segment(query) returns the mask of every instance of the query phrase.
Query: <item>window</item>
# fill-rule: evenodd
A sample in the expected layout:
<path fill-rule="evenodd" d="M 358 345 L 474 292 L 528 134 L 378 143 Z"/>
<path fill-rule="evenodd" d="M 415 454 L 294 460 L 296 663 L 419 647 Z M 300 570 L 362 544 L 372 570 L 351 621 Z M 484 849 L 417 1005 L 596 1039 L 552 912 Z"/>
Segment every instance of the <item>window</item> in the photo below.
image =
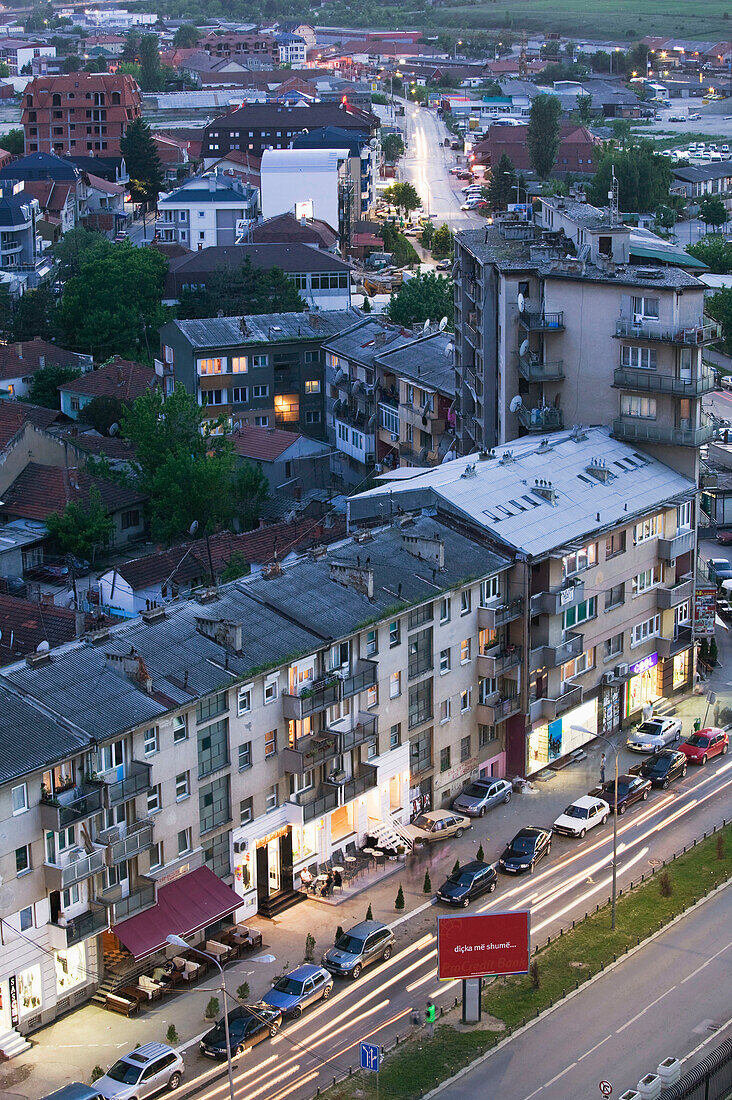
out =
<path fill-rule="evenodd" d="M 481 606 L 486 606 L 500 595 L 499 577 L 496 576 L 482 580 L 480 587 L 480 598 Z"/>
<path fill-rule="evenodd" d="M 636 524 L 634 528 L 634 545 L 661 536 L 663 531 L 662 516 L 658 514 L 647 518 Z"/>
<path fill-rule="evenodd" d="M 460 708 L 462 714 L 470 710 L 472 699 L 472 688 L 470 687 L 461 692 L 461 701 Z"/>
<path fill-rule="evenodd" d="M 209 832 L 213 829 L 226 823 L 230 820 L 229 777 L 221 776 L 204 787 L 199 787 L 199 817 L 201 834 Z"/>
<path fill-rule="evenodd" d="M 260 427 L 269 427 L 269 416 L 265 415 L 261 416 L 255 416 L 255 426 Z"/>
<path fill-rule="evenodd" d="M 79 904 L 81 897 L 81 892 L 78 884 L 77 884 L 61 892 L 61 902 L 62 910 L 68 910 L 73 906 Z"/>
<path fill-rule="evenodd" d="M 646 319 L 658 320 L 659 316 L 659 299 L 654 297 L 631 296 L 631 303 L 634 321 L 639 321 Z"/>
<path fill-rule="evenodd" d="M 412 729 L 433 716 L 432 679 L 427 679 L 409 689 L 408 716 L 409 729 Z"/>
<path fill-rule="evenodd" d="M 369 657 L 378 653 L 378 633 L 377 629 L 372 629 L 367 632 L 366 641 L 366 655 Z"/>
<path fill-rule="evenodd" d="M 238 750 L 238 761 L 239 771 L 242 771 L 252 766 L 251 742 L 249 740 L 248 742 L 240 744 Z"/>
<path fill-rule="evenodd" d="M 691 529 L 692 523 L 692 502 L 688 501 L 677 507 L 677 528 L 679 531 Z"/>
<path fill-rule="evenodd" d="M 634 597 L 658 585 L 662 579 L 662 574 L 661 567 L 657 565 L 636 575 L 632 581 L 632 594 Z"/>
<path fill-rule="evenodd" d="M 200 724 L 225 712 L 228 708 L 227 692 L 224 691 L 200 700 L 197 706 L 197 723 Z"/>
<path fill-rule="evenodd" d="M 460 660 L 461 664 L 467 664 L 471 659 L 471 639 L 464 639 L 460 645 Z"/>
<path fill-rule="evenodd" d="M 240 825 L 245 825 L 251 822 L 253 818 L 253 801 L 252 796 L 241 801 L 239 805 L 239 817 Z"/>
<path fill-rule="evenodd" d="M 75 826 L 70 826 L 65 829 L 60 830 L 58 834 L 58 843 L 59 851 L 63 851 L 75 845 Z"/>
<path fill-rule="evenodd" d="M 147 814 L 158 812 L 161 809 L 160 784 L 156 784 L 147 792 Z"/>
<path fill-rule="evenodd" d="M 597 544 L 594 543 L 577 550 L 565 556 L 562 560 L 562 573 L 563 579 L 576 574 L 580 573 L 597 564 Z"/>
<path fill-rule="evenodd" d="M 595 647 L 592 647 L 572 660 L 562 665 L 561 673 L 563 681 L 569 680 L 573 677 L 590 670 L 595 667 Z"/>
<path fill-rule="evenodd" d="M 390 741 L 389 746 L 390 750 L 399 747 L 401 744 L 401 723 L 392 724 L 390 731 Z"/>
<path fill-rule="evenodd" d="M 187 739 L 188 735 L 187 726 L 187 720 L 185 715 L 178 715 L 173 718 L 173 741 L 175 745 Z"/>
<path fill-rule="evenodd" d="M 30 870 L 31 866 L 30 845 L 25 844 L 15 850 L 16 875 L 21 875 Z"/>
<path fill-rule="evenodd" d="M 566 610 L 563 616 L 563 629 L 569 629 L 583 622 L 593 619 L 596 615 L 596 597 L 593 596 L 574 607 Z"/>
<path fill-rule="evenodd" d="M 269 397 L 269 385 L 254 385 L 252 388 L 252 395 L 254 399 L 261 399 Z"/>
<path fill-rule="evenodd" d="M 449 647 L 440 651 L 440 673 L 441 675 L 449 672 L 451 668 L 451 652 Z"/>
<path fill-rule="evenodd" d="M 269 355 L 266 354 L 251 355 L 251 366 L 253 369 L 269 367 Z"/>
<path fill-rule="evenodd" d="M 367 704 L 367 710 L 377 705 L 378 705 L 378 685 L 373 685 L 367 689 L 366 696 Z"/>
<path fill-rule="evenodd" d="M 626 551 L 626 530 L 614 533 L 606 539 L 605 550 L 606 560 Z"/>
<path fill-rule="evenodd" d="M 652 348 L 645 348 L 633 346 L 622 346 L 621 353 L 621 360 L 622 366 L 627 368 L 651 370 L 656 368 L 656 349 Z"/>
<path fill-rule="evenodd" d="M 231 361 L 232 373 L 247 373 L 248 367 L 247 358 L 244 356 L 234 356 Z"/>
<path fill-rule="evenodd" d="M 162 841 L 158 841 L 153 846 L 149 852 L 149 866 L 151 870 L 161 867 L 163 864 L 164 858 Z"/>
<path fill-rule="evenodd" d="M 391 699 L 398 698 L 401 694 L 401 672 L 397 671 L 390 675 L 389 694 Z"/>
<path fill-rule="evenodd" d="M 199 359 L 197 364 L 199 375 L 208 375 L 221 374 L 224 361 L 220 358 L 209 358 Z"/>
<path fill-rule="evenodd" d="M 655 398 L 636 395 L 621 394 L 621 415 L 634 418 L 656 419 L 656 415 L 657 403 Z"/>
<path fill-rule="evenodd" d="M 450 720 L 451 714 L 451 700 L 449 697 L 441 701 L 440 706 L 440 722 L 444 723 Z"/>
<path fill-rule="evenodd" d="M 461 605 L 460 612 L 461 616 L 469 613 L 471 609 L 471 593 L 470 589 L 465 589 L 460 593 Z"/>
<path fill-rule="evenodd" d="M 189 826 L 178 832 L 178 852 L 179 856 L 187 853 L 191 851 L 191 830 Z"/>
<path fill-rule="evenodd" d="M 103 745 L 101 749 L 101 768 L 102 772 L 106 772 L 118 767 L 124 763 L 124 743 L 122 739 Z"/>
<path fill-rule="evenodd" d="M 265 804 L 266 812 L 269 812 L 277 808 L 278 801 L 277 786 L 273 785 L 267 790 Z"/>
<path fill-rule="evenodd" d="M 633 626 L 631 630 L 631 646 L 634 647 L 660 634 L 660 627 L 661 617 L 657 614 Z"/>
<path fill-rule="evenodd" d="M 320 411 L 316 410 L 306 410 L 305 420 L 306 424 L 313 424 L 320 423 L 321 419 L 321 415 Z"/>
<path fill-rule="evenodd" d="M 20 932 L 25 931 L 33 927 L 33 911 L 32 906 L 28 906 L 20 911 L 19 917 L 20 921 Z"/>
<path fill-rule="evenodd" d="M 471 736 L 467 735 L 461 739 L 460 748 L 460 755 L 461 763 L 463 763 L 470 759 L 471 753 Z"/>
<path fill-rule="evenodd" d="M 206 405 L 213 406 L 222 405 L 225 400 L 226 391 L 221 389 L 213 389 L 206 391 L 203 395 L 203 399 Z"/>
<path fill-rule="evenodd" d="M 140 513 L 138 509 L 131 509 L 133 510 L 124 511 L 121 516 L 121 526 L 122 530 L 128 530 L 132 528 L 140 526 Z"/>
<path fill-rule="evenodd" d="M 276 677 L 273 677 L 265 681 L 263 692 L 264 705 L 267 705 L 275 701 L 278 697 L 278 681 Z"/>
<path fill-rule="evenodd" d="M 27 787 L 26 782 L 15 786 L 11 790 L 12 814 L 14 816 L 24 812 L 28 809 L 27 792 Z"/>
<path fill-rule="evenodd" d="M 603 648 L 603 659 L 607 661 L 622 654 L 624 646 L 624 635 L 621 633 L 605 640 Z"/>
<path fill-rule="evenodd" d="M 180 801 L 189 797 L 190 793 L 190 775 L 189 770 L 183 773 L 179 773 L 176 777 L 176 802 Z"/>
<path fill-rule="evenodd" d="M 197 731 L 198 765 L 198 774 L 200 779 L 229 765 L 228 718 L 219 721 Z"/>
<path fill-rule="evenodd" d="M 156 727 L 151 727 L 144 731 L 143 737 L 144 741 L 144 751 L 145 755 L 149 755 L 158 752 L 158 732 Z"/>
<path fill-rule="evenodd" d="M 497 740 L 496 730 L 494 726 L 485 724 L 479 724 L 478 728 L 479 746 L 480 748 L 484 748 L 489 744 Z"/>
<path fill-rule="evenodd" d="M 232 387 L 232 403 L 237 404 L 243 404 L 248 402 L 248 387 Z"/>
<path fill-rule="evenodd" d="M 414 387 L 410 384 L 406 384 L 405 389 L 405 399 L 407 404 L 414 404 Z"/>
<path fill-rule="evenodd" d="M 440 623 L 443 624 L 450 621 L 450 597 L 445 597 L 440 600 Z"/>
<path fill-rule="evenodd" d="M 389 623 L 389 640 L 390 648 L 400 644 L 400 622 L 396 620 Z"/>
<path fill-rule="evenodd" d="M 320 380 L 305 380 L 305 394 L 316 394 L 320 392 Z"/>
<path fill-rule="evenodd" d="M 269 731 L 265 734 L 265 758 L 268 758 L 276 754 L 277 750 L 277 729 Z"/>
<path fill-rule="evenodd" d="M 440 752 L 440 771 L 444 772 L 450 769 L 450 746 L 442 748 Z"/>
<path fill-rule="evenodd" d="M 252 685 L 248 684 L 239 688 L 237 694 L 237 715 L 241 716 L 251 711 Z"/>
<path fill-rule="evenodd" d="M 605 611 L 620 606 L 624 603 L 625 595 L 625 585 L 622 583 L 612 587 L 605 592 Z"/>
<path fill-rule="evenodd" d="M 304 352 L 304 362 L 309 365 L 320 362 L 320 354 L 319 350 L 310 350 Z"/>

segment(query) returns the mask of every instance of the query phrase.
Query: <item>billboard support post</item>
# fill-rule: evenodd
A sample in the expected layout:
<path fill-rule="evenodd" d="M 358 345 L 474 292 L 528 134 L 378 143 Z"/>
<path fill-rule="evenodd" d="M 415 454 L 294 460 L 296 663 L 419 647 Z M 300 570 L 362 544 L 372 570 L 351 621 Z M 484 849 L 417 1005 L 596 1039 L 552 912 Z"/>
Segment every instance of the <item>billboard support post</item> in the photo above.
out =
<path fill-rule="evenodd" d="M 462 997 L 463 1001 L 462 1018 L 462 1024 L 475 1024 L 481 1021 L 482 1013 L 481 1000 L 482 982 L 482 978 L 471 978 L 462 980 Z"/>

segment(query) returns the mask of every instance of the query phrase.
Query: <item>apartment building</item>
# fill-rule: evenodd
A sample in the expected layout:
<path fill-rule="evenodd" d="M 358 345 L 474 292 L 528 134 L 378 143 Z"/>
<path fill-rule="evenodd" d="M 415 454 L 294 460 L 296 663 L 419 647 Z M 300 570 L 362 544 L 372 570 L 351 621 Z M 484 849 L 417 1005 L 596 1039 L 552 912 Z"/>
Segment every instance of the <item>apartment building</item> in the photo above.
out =
<path fill-rule="evenodd" d="M 294 213 L 296 217 L 321 220 L 337 231 L 342 254 L 346 254 L 351 238 L 354 221 L 359 217 L 357 185 L 351 174 L 351 157 L 348 148 L 329 148 L 325 149 L 266 149 L 262 155 L 261 177 L 262 214 L 266 220 L 288 213 Z"/>
<path fill-rule="evenodd" d="M 161 358 L 167 386 L 179 382 L 206 407 L 206 415 L 215 419 L 224 414 L 232 426 L 240 422 L 251 426 L 301 431 L 315 438 L 323 438 L 325 430 L 323 343 L 327 338 L 350 327 L 360 315 L 355 309 L 303 313 L 289 313 L 173 321 L 161 327 Z"/>
<path fill-rule="evenodd" d="M 378 119 L 368 111 L 347 103 L 316 102 L 293 106 L 281 104 L 248 104 L 215 119 L 205 127 L 202 148 L 205 168 L 233 150 L 247 151 L 260 158 L 265 149 L 287 149 L 292 139 L 304 131 L 330 126 L 363 132 L 374 137 L 378 127 Z"/>
<path fill-rule="evenodd" d="M 704 285 L 681 267 L 639 262 L 649 249 L 646 238 L 641 246 L 631 241 L 631 229 L 597 208 L 573 200 L 542 198 L 533 224 L 503 218 L 497 225 L 459 233 L 456 240 L 455 319 L 459 429 L 464 453 L 509 442 L 525 433 L 543 434 L 579 423 L 608 423 L 618 439 L 650 449 L 660 460 L 694 477 L 699 447 L 714 436 L 713 424 L 702 408 L 702 397 L 714 389 L 714 375 L 702 363 L 703 347 L 719 336 L 719 327 L 704 316 Z"/>
<path fill-rule="evenodd" d="M 23 179 L 1 179 L 0 184 L 0 281 L 8 285 L 12 296 L 20 296 L 26 289 L 36 287 L 41 280 L 48 276 L 52 268 L 52 260 L 44 255 L 40 233 L 41 211 L 38 199 L 26 192 Z"/>
<path fill-rule="evenodd" d="M 344 148 L 349 151 L 350 178 L 354 181 L 353 216 L 354 220 L 367 219 L 375 204 L 375 180 L 378 167 L 378 156 L 379 148 L 377 140 L 370 137 L 368 133 L 349 131 L 341 127 L 327 126 L 305 132 L 295 137 L 292 142 L 292 149 L 329 149 Z"/>
<path fill-rule="evenodd" d="M 288 32 L 282 32 L 275 35 L 279 51 L 279 64 L 288 65 L 296 69 L 306 66 L 307 44 L 302 36 Z"/>
<path fill-rule="evenodd" d="M 26 153 L 41 152 L 62 154 L 119 156 L 121 139 L 129 123 L 142 115 L 140 88 L 132 77 L 125 74 L 89 73 L 81 72 L 60 76 L 36 77 L 28 83 L 22 98 L 22 124 L 24 129 Z"/>
<path fill-rule="evenodd" d="M 0 773 L 0 805 L 7 842 L 0 860 L 6 900 L 0 946 L 1 1023 L 11 1041 L 89 998 L 101 982 L 125 985 L 125 974 L 162 957 L 167 931 L 188 935 L 214 930 L 225 913 L 274 915 L 299 900 L 300 872 L 382 827 L 391 828 L 426 806 L 447 802 L 476 774 L 505 774 L 501 736 L 479 722 L 480 639 L 478 621 L 504 587 L 509 558 L 450 524 L 420 516 L 359 534 L 326 550 L 322 547 L 284 568 L 276 564 L 261 576 L 212 590 L 8 667 L 0 679 L 4 733 L 17 748 Z"/>
<path fill-rule="evenodd" d="M 502 630 L 479 643 L 478 721 L 500 731 L 509 773 L 531 774 L 589 741 L 597 732 L 608 735 L 638 716 L 644 704 L 688 688 L 693 681 L 692 611 L 695 551 L 695 482 L 645 452 L 614 438 L 606 427 L 596 427 L 513 441 L 510 448 L 459 458 L 431 470 L 382 476 L 382 485 L 349 500 L 350 522 L 382 522 L 401 513 L 426 509 L 482 538 L 514 561 L 493 602 L 479 612 L 479 630 Z"/>
<path fill-rule="evenodd" d="M 435 326 L 430 332 L 419 326 L 416 334 L 371 316 L 324 343 L 326 382 L 326 412 L 329 440 L 334 447 L 333 470 L 348 486 L 357 484 L 377 470 L 438 464 L 455 445 L 455 390 L 452 346 L 454 337 Z"/>
<path fill-rule="evenodd" d="M 31 65 L 35 58 L 56 58 L 56 47 L 42 42 L 34 42 L 23 39 L 3 38 L 0 42 L 0 60 L 7 64 L 10 71 L 10 76 L 19 76 L 25 67 Z"/>
<path fill-rule="evenodd" d="M 232 246 L 242 239 L 249 225 L 256 220 L 259 207 L 259 194 L 257 189 L 233 176 L 225 176 L 218 172 L 210 172 L 203 176 L 190 178 L 178 188 L 158 199 L 158 216 L 155 226 L 156 237 L 163 243 L 177 243 L 190 250 L 200 250 L 211 247 Z"/>
<path fill-rule="evenodd" d="M 219 35 L 212 32 L 199 41 L 199 47 L 212 57 L 238 61 L 248 69 L 272 69 L 280 63 L 280 49 L 276 37 L 270 34 L 250 33 L 228 33 Z"/>

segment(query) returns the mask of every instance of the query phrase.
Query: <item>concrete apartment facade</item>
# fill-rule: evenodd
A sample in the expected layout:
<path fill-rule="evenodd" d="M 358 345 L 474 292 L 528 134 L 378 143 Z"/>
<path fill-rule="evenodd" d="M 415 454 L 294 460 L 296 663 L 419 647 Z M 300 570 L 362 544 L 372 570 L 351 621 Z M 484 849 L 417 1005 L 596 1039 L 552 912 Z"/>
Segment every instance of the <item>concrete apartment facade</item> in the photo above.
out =
<path fill-rule="evenodd" d="M 232 176 L 225 177 L 217 172 L 211 172 L 201 177 L 190 178 L 180 188 L 158 199 L 158 217 L 155 228 L 158 238 L 164 243 L 177 243 L 192 250 L 221 246 L 232 246 L 242 239 L 248 226 L 256 219 L 259 206 L 259 195 L 257 189 Z"/>
<path fill-rule="evenodd" d="M 22 124 L 25 131 L 25 153 L 41 152 L 62 154 L 119 156 L 121 139 L 128 125 L 142 114 L 140 88 L 130 75 L 79 72 L 63 76 L 35 77 L 27 86 L 22 98 Z"/>

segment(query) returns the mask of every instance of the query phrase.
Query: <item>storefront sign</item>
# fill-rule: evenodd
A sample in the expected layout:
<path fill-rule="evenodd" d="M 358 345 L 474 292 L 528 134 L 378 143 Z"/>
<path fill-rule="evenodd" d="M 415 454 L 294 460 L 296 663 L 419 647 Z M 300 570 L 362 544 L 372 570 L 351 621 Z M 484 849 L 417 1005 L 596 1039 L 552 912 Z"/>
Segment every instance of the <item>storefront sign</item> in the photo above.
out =
<path fill-rule="evenodd" d="M 715 626 L 717 591 L 715 587 L 696 589 L 694 603 L 694 633 L 703 636 L 713 636 L 715 632 Z"/>
<path fill-rule="evenodd" d="M 629 672 L 631 676 L 635 676 L 640 675 L 654 667 L 658 664 L 658 653 L 652 653 L 629 667 Z"/>
<path fill-rule="evenodd" d="M 269 834 L 262 838 L 258 838 L 256 841 L 257 848 L 266 847 L 270 842 L 286 835 L 288 830 L 289 826 L 284 826 L 279 829 L 275 830 Z"/>
<path fill-rule="evenodd" d="M 503 975 L 528 972 L 530 945 L 529 941 L 530 913 L 524 910 L 499 913 L 439 917 L 438 922 L 438 979 L 464 979 L 494 975 Z"/>
<path fill-rule="evenodd" d="M 14 1028 L 19 1022 L 19 1012 L 16 975 L 10 975 L 8 980 L 9 988 L 9 998 L 10 1006 L 11 1024 Z"/>

